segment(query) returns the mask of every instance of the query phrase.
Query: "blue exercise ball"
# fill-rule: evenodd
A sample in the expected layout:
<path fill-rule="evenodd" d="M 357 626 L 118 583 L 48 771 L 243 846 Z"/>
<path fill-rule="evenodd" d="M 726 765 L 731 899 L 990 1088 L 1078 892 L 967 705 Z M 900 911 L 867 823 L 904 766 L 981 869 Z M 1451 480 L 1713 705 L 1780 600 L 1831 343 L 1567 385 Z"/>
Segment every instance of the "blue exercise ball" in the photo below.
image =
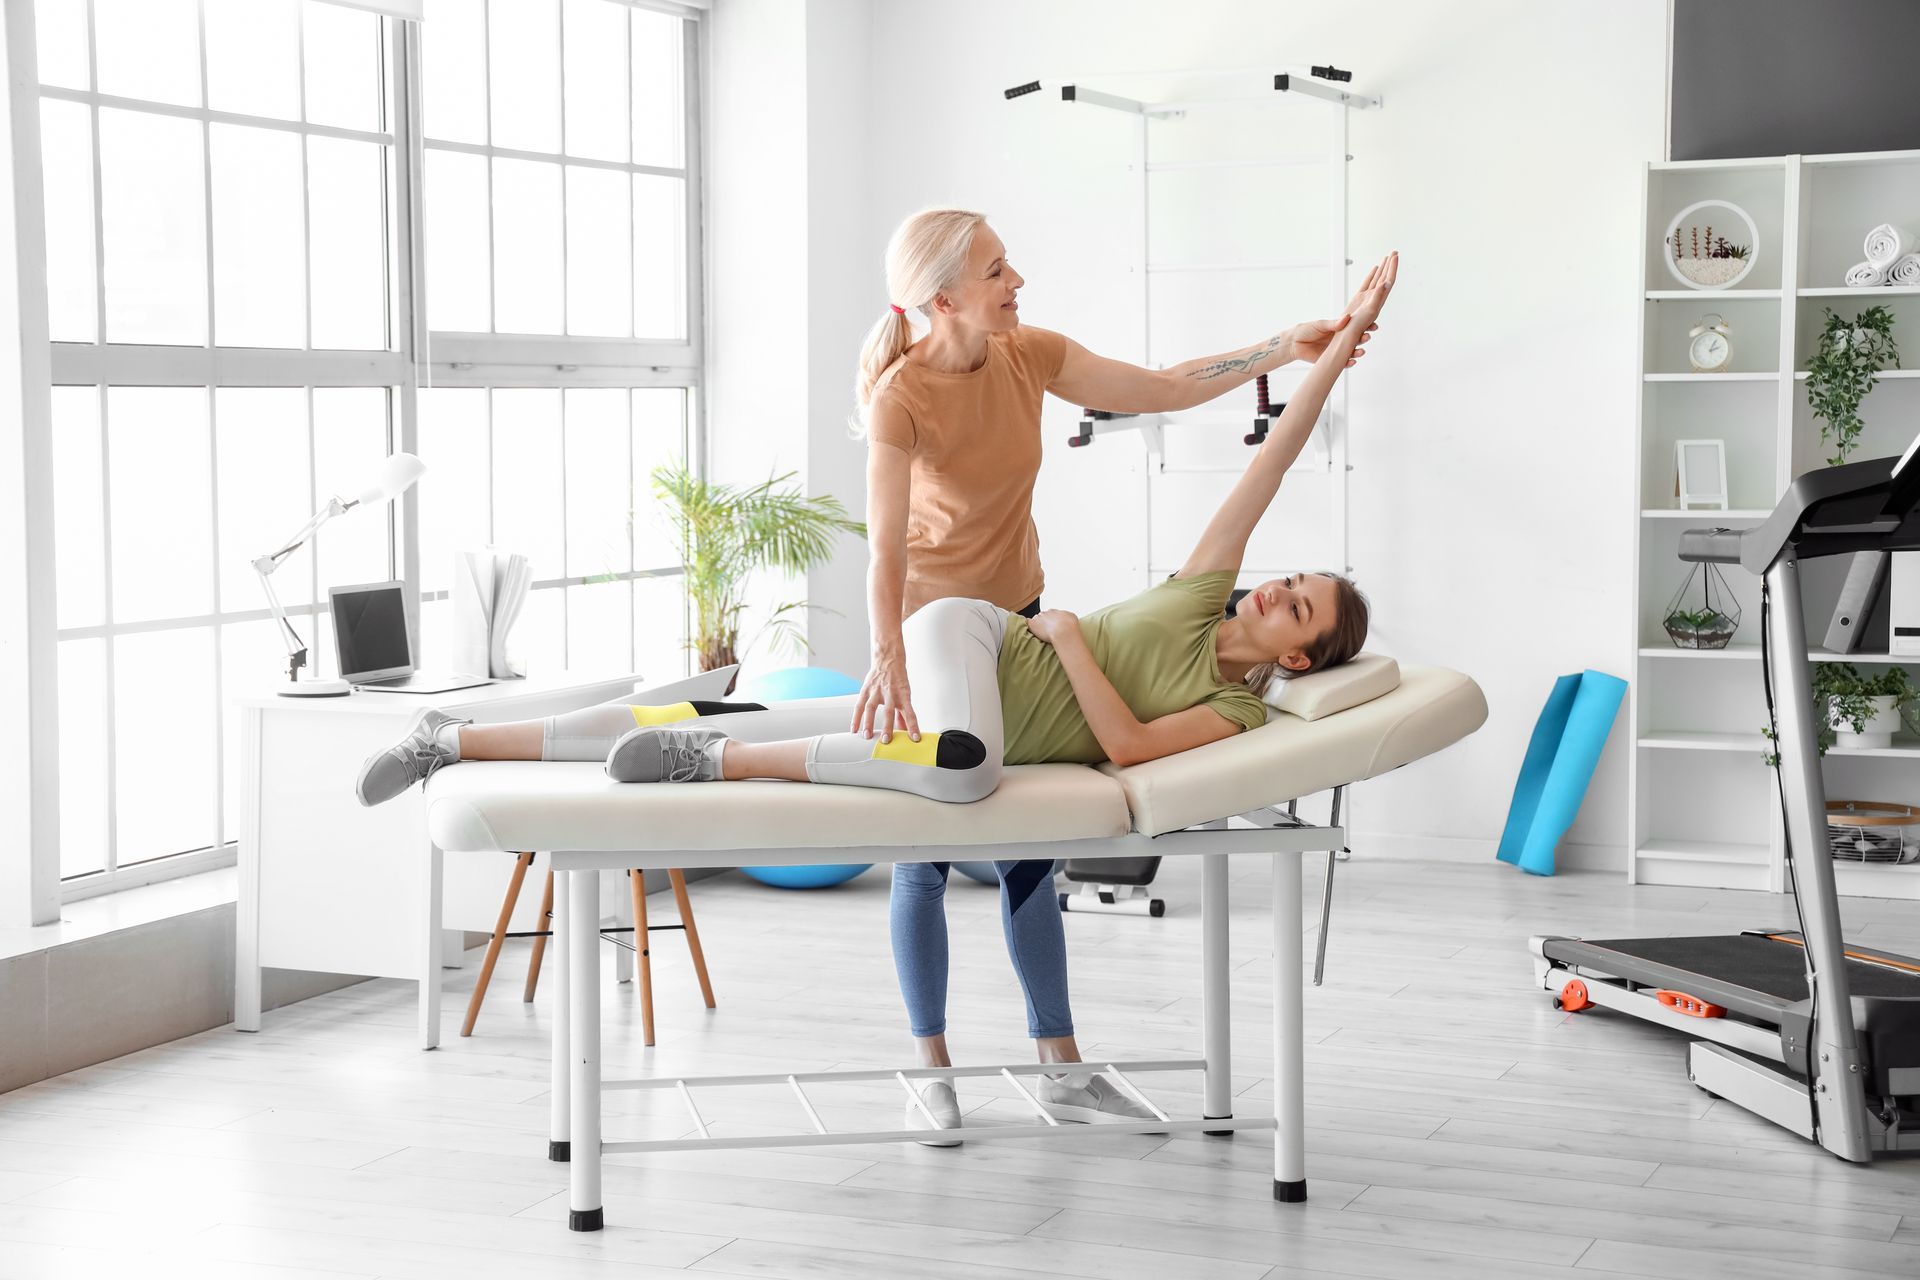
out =
<path fill-rule="evenodd" d="M 760 673 L 738 685 L 732 697 L 747 701 L 774 702 L 838 696 L 858 692 L 861 682 L 845 674 L 828 668 L 796 667 Z M 761 883 L 788 889 L 807 889 L 829 887 L 852 880 L 874 864 L 818 864 L 814 865 L 741 867 L 744 873 Z"/>
<path fill-rule="evenodd" d="M 788 701 L 837 696 L 859 692 L 860 681 L 833 669 L 809 667 L 794 667 L 759 673 L 739 683 L 731 697 L 740 700 L 766 702 Z"/>

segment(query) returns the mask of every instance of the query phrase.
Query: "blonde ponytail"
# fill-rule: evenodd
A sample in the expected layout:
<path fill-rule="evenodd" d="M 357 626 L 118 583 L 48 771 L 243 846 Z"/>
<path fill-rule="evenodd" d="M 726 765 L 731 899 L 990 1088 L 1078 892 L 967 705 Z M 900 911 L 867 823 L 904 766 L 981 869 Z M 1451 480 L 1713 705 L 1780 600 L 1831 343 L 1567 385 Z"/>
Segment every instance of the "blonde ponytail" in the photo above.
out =
<path fill-rule="evenodd" d="M 889 368 L 905 353 L 912 340 L 912 327 L 904 311 L 917 310 L 930 318 L 933 298 L 961 277 L 977 228 L 985 222 L 984 214 L 959 209 L 927 209 L 905 219 L 891 236 L 885 256 L 889 309 L 868 332 L 861 351 L 855 377 L 856 411 L 852 425 L 856 435 L 864 435 L 874 388 Z"/>

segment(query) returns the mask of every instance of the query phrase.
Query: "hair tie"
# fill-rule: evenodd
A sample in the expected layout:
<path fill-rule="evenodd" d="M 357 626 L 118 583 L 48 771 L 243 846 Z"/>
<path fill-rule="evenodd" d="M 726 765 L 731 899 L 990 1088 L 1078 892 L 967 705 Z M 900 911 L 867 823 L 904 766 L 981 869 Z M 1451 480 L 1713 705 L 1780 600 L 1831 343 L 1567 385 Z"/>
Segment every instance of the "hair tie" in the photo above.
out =
<path fill-rule="evenodd" d="M 902 307 L 893 304 L 889 304 L 890 310 L 895 314 L 900 315 L 904 315 L 905 311 Z"/>

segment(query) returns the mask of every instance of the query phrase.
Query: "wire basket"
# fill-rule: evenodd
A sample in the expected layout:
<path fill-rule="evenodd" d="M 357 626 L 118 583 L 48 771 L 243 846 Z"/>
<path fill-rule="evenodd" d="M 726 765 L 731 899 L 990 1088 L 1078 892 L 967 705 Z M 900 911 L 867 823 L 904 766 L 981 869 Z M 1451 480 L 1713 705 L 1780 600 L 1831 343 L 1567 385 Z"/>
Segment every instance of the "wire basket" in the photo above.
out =
<path fill-rule="evenodd" d="M 1880 802 L 1835 800 L 1827 803 L 1830 853 L 1835 860 L 1861 863 L 1896 864 L 1920 861 L 1920 807 Z"/>

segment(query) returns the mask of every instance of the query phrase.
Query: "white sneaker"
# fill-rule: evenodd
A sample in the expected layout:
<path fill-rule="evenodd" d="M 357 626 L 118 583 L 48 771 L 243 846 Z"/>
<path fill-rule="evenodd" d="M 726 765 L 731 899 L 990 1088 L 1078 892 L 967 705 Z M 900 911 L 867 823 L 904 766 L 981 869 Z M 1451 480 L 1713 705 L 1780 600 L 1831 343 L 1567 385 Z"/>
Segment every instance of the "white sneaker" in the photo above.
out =
<path fill-rule="evenodd" d="M 962 1127 L 962 1121 L 953 1084 L 949 1080 L 933 1078 L 915 1086 L 926 1108 L 939 1123 L 937 1128 L 958 1130 Z M 911 1130 L 934 1129 L 919 1107 L 908 1101 L 905 1105 L 905 1128 Z M 933 1147 L 956 1147 L 962 1144 L 962 1139 L 956 1138 L 924 1138 L 916 1140 L 922 1145 Z"/>
<path fill-rule="evenodd" d="M 1036 1096 L 1044 1107 L 1055 1119 L 1083 1123 L 1099 1123 L 1105 1120 L 1154 1120 L 1159 1118 L 1101 1074 L 1071 1073 L 1060 1079 L 1044 1073 L 1037 1078 Z"/>

